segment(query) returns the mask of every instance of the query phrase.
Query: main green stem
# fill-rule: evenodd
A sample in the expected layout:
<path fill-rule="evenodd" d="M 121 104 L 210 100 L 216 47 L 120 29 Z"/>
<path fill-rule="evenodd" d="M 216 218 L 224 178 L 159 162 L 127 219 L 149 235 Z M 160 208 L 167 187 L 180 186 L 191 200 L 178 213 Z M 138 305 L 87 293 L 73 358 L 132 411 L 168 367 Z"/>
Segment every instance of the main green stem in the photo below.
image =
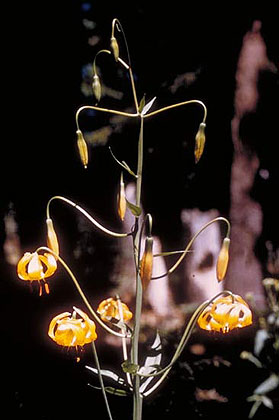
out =
<path fill-rule="evenodd" d="M 136 303 L 134 323 L 134 329 L 131 344 L 131 363 L 138 365 L 138 348 L 139 344 L 140 322 L 142 307 L 142 286 L 139 269 L 140 253 L 140 238 L 139 221 L 136 217 L 134 235 L 134 254 L 136 270 Z M 140 130 L 138 146 L 138 163 L 137 172 L 136 195 L 136 205 L 140 207 L 141 197 L 142 172 L 143 162 L 143 117 L 141 117 Z M 140 377 L 136 374 L 133 379 L 134 383 L 133 396 L 133 420 L 141 420 L 142 416 L 142 397 L 139 390 L 140 386 Z"/>

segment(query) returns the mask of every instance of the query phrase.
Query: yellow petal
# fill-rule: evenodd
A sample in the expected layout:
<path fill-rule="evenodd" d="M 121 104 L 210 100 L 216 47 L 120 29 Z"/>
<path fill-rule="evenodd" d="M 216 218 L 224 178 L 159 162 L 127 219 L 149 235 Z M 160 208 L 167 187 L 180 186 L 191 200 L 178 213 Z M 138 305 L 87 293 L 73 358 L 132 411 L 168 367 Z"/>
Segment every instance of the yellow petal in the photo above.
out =
<path fill-rule="evenodd" d="M 26 252 L 23 256 L 19 261 L 17 267 L 17 273 L 20 279 L 25 280 L 30 280 L 26 267 L 30 260 L 32 256 L 32 255 L 30 252 Z"/>
<path fill-rule="evenodd" d="M 54 329 L 56 325 L 57 321 L 70 316 L 72 314 L 68 312 L 63 312 L 65 313 L 62 313 L 53 318 L 51 322 L 50 323 L 49 327 L 48 334 L 53 340 L 55 340 L 54 331 Z"/>
<path fill-rule="evenodd" d="M 29 263 L 27 267 L 27 272 L 29 276 L 30 280 L 40 280 L 44 278 L 44 274 L 43 267 L 38 254 L 37 255 L 37 252 L 33 253 Z"/>
<path fill-rule="evenodd" d="M 44 278 L 50 277 L 56 270 L 57 269 L 57 265 L 55 257 L 52 254 L 48 253 L 44 253 L 44 255 L 40 255 L 39 257 L 41 261 L 45 264 L 46 268 L 46 270 L 44 274 Z"/>

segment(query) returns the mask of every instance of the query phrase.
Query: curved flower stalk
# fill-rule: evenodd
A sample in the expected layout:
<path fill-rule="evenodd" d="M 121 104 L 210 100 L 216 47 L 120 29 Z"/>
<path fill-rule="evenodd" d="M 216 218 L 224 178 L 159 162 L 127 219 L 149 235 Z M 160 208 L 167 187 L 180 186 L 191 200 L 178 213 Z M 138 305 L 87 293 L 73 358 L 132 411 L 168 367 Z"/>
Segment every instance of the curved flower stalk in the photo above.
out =
<path fill-rule="evenodd" d="M 88 309 L 90 313 L 97 323 L 101 326 L 108 332 L 116 336 L 126 338 L 130 337 L 130 333 L 128 332 L 125 334 L 120 333 L 115 331 L 106 325 L 100 318 L 94 310 L 91 305 L 89 301 L 81 288 L 77 279 L 70 268 L 69 267 L 66 263 L 61 257 L 62 256 L 55 255 L 53 251 L 50 249 L 46 247 L 41 247 L 36 250 L 36 253 L 39 253 L 41 251 L 46 251 L 53 255 L 60 263 L 69 275 L 77 289 L 84 303 Z"/>
<path fill-rule="evenodd" d="M 235 328 L 241 328 L 252 324 L 252 314 L 246 302 L 239 296 L 234 294 L 230 291 L 225 290 L 219 293 L 211 299 L 204 302 L 196 309 L 186 326 L 184 332 L 175 352 L 169 364 L 165 367 L 156 372 L 147 375 L 137 374 L 142 377 L 152 377 L 161 376 L 154 386 L 144 393 L 144 396 L 147 396 L 154 392 L 167 376 L 174 364 L 178 359 L 185 347 L 197 322 L 201 328 L 215 331 L 225 333 Z M 214 327 L 211 328 L 207 327 L 210 321 L 205 321 L 209 313 L 212 318 L 215 316 L 218 319 L 219 323 L 217 328 L 217 322 L 214 323 Z M 225 305 L 225 310 L 219 306 L 221 305 Z M 220 295 L 227 295 L 227 296 L 219 298 Z"/>
<path fill-rule="evenodd" d="M 52 201 L 56 200 L 60 200 L 64 202 L 65 202 L 73 207 L 81 213 L 96 227 L 103 232 L 113 237 L 122 238 L 126 237 L 132 234 L 130 233 L 132 232 L 126 233 L 118 233 L 110 230 L 106 228 L 93 218 L 90 214 L 77 204 L 75 203 L 71 200 L 62 196 L 53 196 L 49 201 L 47 205 L 46 214 L 47 220 L 50 219 L 50 205 Z"/>
<path fill-rule="evenodd" d="M 227 230 L 226 237 L 224 238 L 222 246 L 218 257 L 216 266 L 217 278 L 219 282 L 224 279 L 226 273 L 229 260 L 229 255 L 228 253 L 229 249 L 229 245 L 230 239 L 229 241 L 230 231 L 230 222 L 226 218 L 222 217 L 217 217 L 208 222 L 200 228 L 187 244 L 183 251 L 175 251 L 165 252 L 155 255 L 158 256 L 165 255 L 163 256 L 172 255 L 178 253 L 182 254 L 169 270 L 167 272 L 152 278 L 152 280 L 159 279 L 168 275 L 174 272 L 181 263 L 185 257 L 190 251 L 190 249 L 193 243 L 200 234 L 212 224 L 218 222 L 225 222 L 227 226 Z"/>

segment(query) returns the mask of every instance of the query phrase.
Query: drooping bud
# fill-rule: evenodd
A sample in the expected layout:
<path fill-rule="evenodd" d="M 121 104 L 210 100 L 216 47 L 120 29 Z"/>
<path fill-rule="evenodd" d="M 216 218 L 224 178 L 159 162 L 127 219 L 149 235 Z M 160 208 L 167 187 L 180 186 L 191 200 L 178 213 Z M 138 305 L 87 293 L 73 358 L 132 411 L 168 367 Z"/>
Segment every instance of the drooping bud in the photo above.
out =
<path fill-rule="evenodd" d="M 101 98 L 101 85 L 99 76 L 95 73 L 93 77 L 93 81 L 92 86 L 93 92 L 96 98 L 97 102 L 99 102 Z"/>
<path fill-rule="evenodd" d="M 121 171 L 120 183 L 118 197 L 118 214 L 121 220 L 123 221 L 125 216 L 127 203 L 126 204 L 125 190 L 125 186 L 123 180 L 123 174 Z"/>
<path fill-rule="evenodd" d="M 142 284 L 143 290 L 146 290 L 150 282 L 152 276 L 153 260 L 153 238 L 148 236 L 145 241 L 145 248 L 143 256 L 141 260 L 140 267 L 140 273 Z"/>
<path fill-rule="evenodd" d="M 81 161 L 85 169 L 86 167 L 87 169 L 88 161 L 88 150 L 86 142 L 81 131 L 79 130 L 77 130 L 77 144 Z"/>
<path fill-rule="evenodd" d="M 194 151 L 195 157 L 195 163 L 198 163 L 203 153 L 204 148 L 205 144 L 205 129 L 206 125 L 205 123 L 201 123 L 198 131 L 195 138 L 195 147 Z"/>
<path fill-rule="evenodd" d="M 56 233 L 54 229 L 53 223 L 51 218 L 47 218 L 46 220 L 47 228 L 47 246 L 57 255 L 59 255 L 59 246 L 57 237 Z"/>
<path fill-rule="evenodd" d="M 216 272 L 217 278 L 219 282 L 223 280 L 226 274 L 229 258 L 229 251 L 230 239 L 226 237 L 227 238 L 224 238 L 223 242 L 218 258 L 216 268 Z"/>
<path fill-rule="evenodd" d="M 115 37 L 113 36 L 112 36 L 110 41 L 111 49 L 113 53 L 116 63 L 117 62 L 119 57 L 119 48 L 118 43 Z"/>

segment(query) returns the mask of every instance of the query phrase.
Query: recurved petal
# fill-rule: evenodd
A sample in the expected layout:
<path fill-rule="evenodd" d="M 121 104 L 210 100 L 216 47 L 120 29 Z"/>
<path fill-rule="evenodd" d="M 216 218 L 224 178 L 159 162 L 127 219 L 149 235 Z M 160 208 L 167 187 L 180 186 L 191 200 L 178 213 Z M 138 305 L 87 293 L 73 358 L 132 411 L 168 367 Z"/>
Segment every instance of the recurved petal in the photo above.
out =
<path fill-rule="evenodd" d="M 65 319 L 58 322 L 57 328 L 55 332 L 55 340 L 57 344 L 68 347 L 80 345 L 80 346 L 84 345 L 85 332 L 82 323 L 84 322 L 80 319 Z"/>
<path fill-rule="evenodd" d="M 77 313 L 83 320 L 84 336 L 84 343 L 82 344 L 89 343 L 96 340 L 97 338 L 96 330 L 96 326 L 94 322 L 89 318 L 87 314 L 80 309 L 75 307 L 73 307 L 74 309 Z"/>
<path fill-rule="evenodd" d="M 48 253 L 44 253 L 44 255 L 40 255 L 39 257 L 41 261 L 45 264 L 46 268 L 47 268 L 44 274 L 44 278 L 50 277 L 56 270 L 57 269 L 57 265 L 55 257 L 52 254 Z"/>
<path fill-rule="evenodd" d="M 19 261 L 17 267 L 17 273 L 20 279 L 25 280 L 29 280 L 29 275 L 28 275 L 26 267 L 30 260 L 32 256 L 33 255 L 29 252 L 26 252 L 23 256 Z"/>
<path fill-rule="evenodd" d="M 71 315 L 71 313 L 67 312 L 63 312 L 65 313 L 62 313 L 53 318 L 49 326 L 48 334 L 55 342 L 54 330 L 57 323 L 57 321 L 61 320 L 65 318 L 69 318 Z"/>
<path fill-rule="evenodd" d="M 37 253 L 38 252 L 34 252 L 31 257 L 29 263 L 27 267 L 27 272 L 30 280 L 40 280 L 44 278 L 45 277 L 44 275 L 43 266 L 40 260 L 41 255 L 40 257 Z"/>

